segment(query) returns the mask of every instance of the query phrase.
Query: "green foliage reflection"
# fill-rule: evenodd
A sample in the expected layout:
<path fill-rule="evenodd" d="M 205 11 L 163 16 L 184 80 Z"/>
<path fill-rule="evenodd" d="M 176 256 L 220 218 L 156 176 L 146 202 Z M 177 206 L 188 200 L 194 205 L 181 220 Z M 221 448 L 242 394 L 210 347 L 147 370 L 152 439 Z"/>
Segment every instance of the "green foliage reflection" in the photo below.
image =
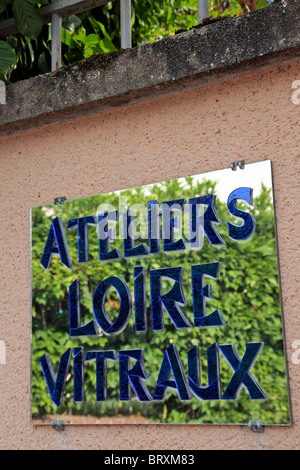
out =
<path fill-rule="evenodd" d="M 83 265 L 77 263 L 77 230 L 68 231 L 67 236 L 74 268 L 71 272 L 61 264 L 59 257 L 54 256 L 49 271 L 45 271 L 39 264 L 51 222 L 54 217 L 61 216 L 65 228 L 69 219 L 95 214 L 99 205 L 108 202 L 118 208 L 119 201 L 116 194 L 97 196 L 69 202 L 62 206 L 49 206 L 32 209 L 32 323 L 33 327 L 32 348 L 32 412 L 35 417 L 53 413 L 90 414 L 95 416 L 139 413 L 158 422 L 177 423 L 236 423 L 247 424 L 250 419 L 262 419 L 265 424 L 289 424 L 289 410 L 283 342 L 273 207 L 269 190 L 262 186 L 262 191 L 254 200 L 254 214 L 257 224 L 255 234 L 249 242 L 239 243 L 229 239 L 227 231 L 227 221 L 235 222 L 228 212 L 226 204 L 217 199 L 217 211 L 223 223 L 216 227 L 227 245 L 217 250 L 205 238 L 203 249 L 168 254 L 164 252 L 141 259 L 134 258 L 110 263 L 99 263 L 96 229 L 90 229 L 90 262 Z M 98 349 L 126 349 L 143 348 L 145 352 L 145 365 L 150 378 L 147 382 L 148 390 L 153 393 L 160 368 L 164 351 L 172 343 L 176 343 L 187 374 L 187 351 L 194 345 L 199 345 L 201 362 L 201 378 L 203 385 L 207 385 L 206 349 L 215 342 L 222 344 L 234 343 L 241 358 L 244 354 L 246 342 L 264 342 L 264 347 L 253 369 L 252 373 L 270 399 L 265 402 L 250 400 L 247 390 L 243 387 L 237 400 L 233 402 L 216 401 L 204 402 L 194 397 L 191 402 L 180 403 L 176 390 L 168 389 L 165 402 L 141 405 L 134 395 L 130 403 L 120 403 L 119 398 L 118 363 L 108 362 L 108 401 L 96 403 L 96 375 L 94 362 L 86 364 L 85 375 L 86 402 L 76 405 L 73 400 L 73 379 L 68 380 L 62 407 L 57 411 L 51 401 L 39 362 L 44 353 L 49 353 L 56 373 L 60 357 L 69 347 L 84 346 L 85 350 Z M 81 282 L 81 304 L 84 324 L 93 318 L 92 297 L 97 285 L 109 275 L 118 275 L 127 282 L 133 295 L 133 268 L 140 265 L 146 266 L 148 331 L 145 335 L 136 335 L 134 325 L 134 310 L 128 326 L 123 333 L 112 338 L 107 337 L 70 339 L 68 319 L 68 288 L 77 277 Z M 219 280 L 207 280 L 212 286 L 213 297 L 207 305 L 208 313 L 220 308 L 227 326 L 200 329 L 176 330 L 165 314 L 165 329 L 154 334 L 151 329 L 150 318 L 149 273 L 151 269 L 173 266 L 184 266 L 184 290 L 188 303 L 183 309 L 188 319 L 193 323 L 191 272 L 191 266 L 210 262 L 223 262 Z M 128 205 L 156 199 L 160 202 L 214 193 L 214 183 L 208 181 L 199 183 L 191 178 L 186 178 L 183 183 L 175 180 L 153 186 L 150 194 L 139 188 L 122 192 L 128 199 Z M 107 298 L 106 305 L 111 319 L 118 314 L 119 305 L 117 294 L 112 292 Z M 223 392 L 233 373 L 225 359 L 220 359 Z M 116 240 L 113 245 L 122 251 L 122 240 Z"/>

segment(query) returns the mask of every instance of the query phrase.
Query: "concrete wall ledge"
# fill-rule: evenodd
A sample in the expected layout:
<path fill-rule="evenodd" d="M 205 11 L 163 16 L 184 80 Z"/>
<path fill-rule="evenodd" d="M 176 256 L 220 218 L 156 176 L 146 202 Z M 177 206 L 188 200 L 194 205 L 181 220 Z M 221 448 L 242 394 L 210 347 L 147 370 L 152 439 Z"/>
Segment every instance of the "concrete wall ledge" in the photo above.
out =
<path fill-rule="evenodd" d="M 94 56 L 57 72 L 38 76 L 8 86 L 6 94 L 7 101 L 6 105 L 0 105 L 0 135 L 5 135 L 31 127 L 78 117 L 93 112 L 98 112 L 112 106 L 119 106 L 135 100 L 168 92 L 177 87 L 197 85 L 228 73 L 233 74 L 256 67 L 300 57 L 300 0 L 285 0 L 262 10 L 258 10 L 235 18 L 224 18 L 210 24 L 184 32 L 155 43 L 131 49 Z"/>

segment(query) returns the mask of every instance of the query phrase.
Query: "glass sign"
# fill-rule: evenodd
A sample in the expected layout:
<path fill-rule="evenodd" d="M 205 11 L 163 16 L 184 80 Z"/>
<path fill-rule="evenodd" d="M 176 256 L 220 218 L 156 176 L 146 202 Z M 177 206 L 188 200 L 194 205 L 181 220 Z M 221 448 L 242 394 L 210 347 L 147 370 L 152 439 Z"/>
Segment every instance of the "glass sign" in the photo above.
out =
<path fill-rule="evenodd" d="M 230 168 L 212 172 L 65 202 L 60 205 L 51 204 L 31 209 L 32 331 L 32 381 L 31 386 L 32 424 L 50 424 L 53 419 L 62 419 L 65 424 L 165 423 L 172 424 L 248 424 L 250 420 L 262 420 L 265 425 L 291 425 L 279 283 L 272 187 L 271 161 L 263 161 L 234 171 Z"/>

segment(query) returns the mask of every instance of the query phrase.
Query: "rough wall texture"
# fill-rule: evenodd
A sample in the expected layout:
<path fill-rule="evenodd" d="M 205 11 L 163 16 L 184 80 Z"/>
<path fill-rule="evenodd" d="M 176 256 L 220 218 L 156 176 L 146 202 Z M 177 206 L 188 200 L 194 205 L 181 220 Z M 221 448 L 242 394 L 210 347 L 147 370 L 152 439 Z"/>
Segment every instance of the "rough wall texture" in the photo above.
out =
<path fill-rule="evenodd" d="M 282 449 L 299 449 L 300 409 L 300 365 L 292 364 L 292 342 L 300 338 L 299 298 L 300 252 L 298 237 L 300 214 L 299 176 L 300 172 L 299 127 L 299 106 L 292 103 L 292 84 L 299 76 L 300 62 L 292 62 L 249 73 L 243 77 L 224 80 L 207 86 L 118 108 L 61 124 L 55 124 L 0 138 L 1 182 L 1 229 L 0 236 L 2 251 L 0 264 L 1 296 L 0 339 L 6 343 L 6 365 L 0 365 L 0 417 L 0 448 L 45 449 Z M 248 163 L 272 159 L 273 169 L 284 316 L 293 419 L 293 427 L 267 427 L 262 434 L 253 433 L 245 426 L 200 426 L 140 425 L 82 426 L 68 427 L 61 433 L 47 426 L 30 426 L 30 234 L 29 207 L 52 203 L 54 197 L 64 195 L 69 199 L 83 197 L 100 193 L 228 167 L 231 162 L 242 158 Z"/>

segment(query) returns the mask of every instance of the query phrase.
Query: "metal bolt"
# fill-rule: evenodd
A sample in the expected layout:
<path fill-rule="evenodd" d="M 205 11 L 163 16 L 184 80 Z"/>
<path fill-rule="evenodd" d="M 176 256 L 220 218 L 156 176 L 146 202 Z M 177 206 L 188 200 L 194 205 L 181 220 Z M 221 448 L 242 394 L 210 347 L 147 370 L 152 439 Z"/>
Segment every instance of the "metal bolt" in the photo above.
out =
<path fill-rule="evenodd" d="M 64 196 L 60 197 L 54 198 L 53 203 L 55 205 L 60 205 L 64 204 L 64 202 L 68 199 Z"/>
<path fill-rule="evenodd" d="M 254 432 L 259 433 L 263 433 L 264 431 L 263 421 L 262 420 L 258 420 L 255 422 L 254 420 L 250 420 L 249 423 L 249 428 Z"/>
<path fill-rule="evenodd" d="M 64 421 L 62 420 L 54 420 L 51 422 L 51 426 L 56 430 L 59 431 L 63 431 L 64 429 Z"/>
<path fill-rule="evenodd" d="M 241 168 L 239 169 L 244 169 L 245 167 L 245 161 L 243 160 L 237 160 L 239 161 L 232 162 L 231 165 L 231 169 L 234 171 L 236 171 L 237 167 Z"/>

